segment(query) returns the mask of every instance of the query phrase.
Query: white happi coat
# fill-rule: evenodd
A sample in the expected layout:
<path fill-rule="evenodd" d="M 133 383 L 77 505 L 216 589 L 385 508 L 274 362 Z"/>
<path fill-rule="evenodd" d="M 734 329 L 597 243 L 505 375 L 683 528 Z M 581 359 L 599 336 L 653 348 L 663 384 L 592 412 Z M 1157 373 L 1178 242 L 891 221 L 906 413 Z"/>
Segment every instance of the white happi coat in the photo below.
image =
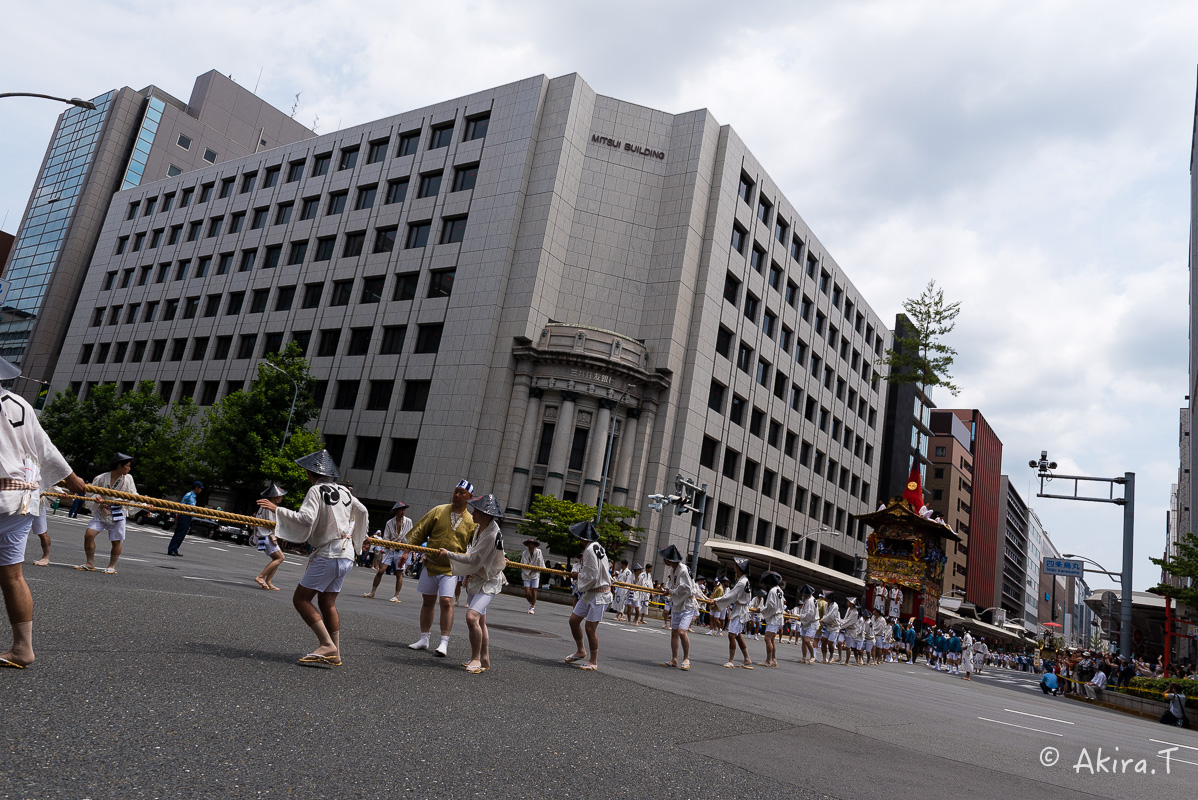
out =
<path fill-rule="evenodd" d="M 749 586 L 749 580 L 747 576 L 742 575 L 732 587 L 722 596 L 714 601 L 717 608 L 724 609 L 729 609 L 728 622 L 747 621 L 749 614 L 749 604 L 752 598 Z"/>
<path fill-rule="evenodd" d="M 649 588 L 653 588 L 653 582 L 650 573 L 646 571 L 642 571 L 638 575 L 635 582 L 637 585 Z M 649 597 L 648 592 L 632 592 L 632 599 L 639 604 L 647 601 Z"/>
<path fill-rule="evenodd" d="M 698 587 L 685 564 L 680 563 L 666 573 L 665 588 L 669 592 L 670 610 L 674 613 L 681 613 L 689 611 L 698 611 L 698 602 L 703 593 Z"/>
<path fill-rule="evenodd" d="M 964 665 L 966 672 L 970 672 L 974 671 L 974 640 L 967 630 L 961 641 Z"/>
<path fill-rule="evenodd" d="M 840 621 L 839 632 L 845 635 L 846 638 L 857 638 L 856 631 L 859 620 L 859 613 L 855 607 L 849 606 L 846 610 Z"/>
<path fill-rule="evenodd" d="M 367 533 L 367 508 L 344 486 L 330 481 L 315 484 L 310 487 L 299 510 L 295 511 L 281 507 L 277 511 L 275 534 L 278 538 L 297 543 L 308 542 L 313 548 L 310 558 L 351 559 L 360 552 Z"/>
<path fill-rule="evenodd" d="M 0 388 L 0 406 L 4 422 L 0 422 L 0 477 L 23 482 L 25 488 L 0 491 L 0 515 L 39 515 L 41 507 L 41 487 L 54 485 L 70 475 L 72 470 L 42 428 L 31 406 L 22 398 Z"/>
<path fill-rule="evenodd" d="M 603 547 L 597 542 L 587 543 L 580 558 L 580 567 L 578 571 L 577 590 L 583 601 L 589 604 L 598 603 L 606 606 L 612 602 L 610 563 Z"/>
<path fill-rule="evenodd" d="M 822 630 L 834 634 L 839 631 L 841 618 L 840 617 L 838 604 L 834 602 L 828 602 L 825 613 L 820 621 Z"/>
<path fill-rule="evenodd" d="M 137 494 L 137 490 L 131 474 L 126 474 L 113 481 L 110 471 L 105 471 L 92 480 L 92 485 L 132 494 Z M 113 523 L 112 506 L 98 504 L 91 510 L 103 521 L 109 524 Z M 97 495 L 92 496 L 101 503 L 111 499 Z"/>
<path fill-rule="evenodd" d="M 264 549 L 265 541 L 275 534 L 272 527 L 255 527 L 255 544 L 260 549 Z M 275 513 L 265 508 L 259 507 L 254 516 L 256 518 L 268 521 L 275 521 L 277 517 Z"/>
<path fill-rule="evenodd" d="M 484 528 L 476 527 L 473 537 L 464 554 L 449 552 L 451 574 L 456 575 L 468 576 L 466 588 L 469 594 L 485 593 L 493 595 L 499 593 L 506 582 L 503 571 L 506 566 L 506 560 L 501 533 L 497 522 L 493 520 Z"/>
<path fill-rule="evenodd" d="M 762 610 L 763 621 L 767 626 L 774 625 L 781 627 L 784 620 L 783 614 L 785 613 L 785 600 L 783 592 L 780 587 L 776 586 L 771 588 L 767 594 Z"/>
<path fill-rule="evenodd" d="M 545 561 L 543 553 L 540 548 L 535 547 L 531 554 L 525 546 L 521 556 L 521 564 L 541 567 L 545 567 Z M 541 575 L 541 572 L 530 570 L 522 570 L 521 573 L 522 580 L 527 581 L 532 579 Z"/>
<path fill-rule="evenodd" d="M 872 624 L 872 635 L 878 643 L 886 642 L 886 633 L 891 627 L 886 618 L 880 615 L 876 615 L 873 619 Z"/>
<path fill-rule="evenodd" d="M 807 627 L 815 625 L 818 621 L 816 605 L 814 598 L 808 597 L 803 603 L 797 613 L 800 625 Z"/>

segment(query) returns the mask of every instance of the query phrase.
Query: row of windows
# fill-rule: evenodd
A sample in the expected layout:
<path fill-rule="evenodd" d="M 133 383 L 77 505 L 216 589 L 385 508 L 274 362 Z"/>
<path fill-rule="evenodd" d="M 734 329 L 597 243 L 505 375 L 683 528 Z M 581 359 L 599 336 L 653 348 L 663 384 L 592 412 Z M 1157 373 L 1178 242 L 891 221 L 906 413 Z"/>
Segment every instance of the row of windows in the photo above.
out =
<path fill-rule="evenodd" d="M 735 364 L 740 371 L 753 377 L 757 384 L 771 390 L 776 398 L 788 402 L 795 411 L 801 410 L 803 400 L 801 387 L 790 382 L 790 378 L 781 370 L 762 357 L 756 357 L 753 348 L 743 341 L 736 347 Z M 876 411 L 854 388 L 850 388 L 846 379 L 840 376 L 830 366 L 824 366 L 821 358 L 813 352 L 808 362 L 805 357 L 807 347 L 800 339 L 796 349 L 796 360 L 801 368 L 808 367 L 811 375 L 818 379 L 822 378 L 823 386 L 834 394 L 836 400 L 844 403 L 850 413 L 855 413 L 872 427 L 876 426 Z M 731 331 L 721 326 L 717 334 L 716 353 L 727 360 L 732 358 L 732 349 L 735 339 Z M 814 400 L 808 397 L 805 415 L 809 421 L 814 421 L 812 405 Z M 874 372 L 871 377 L 871 388 L 876 395 L 879 377 Z M 722 396 L 719 408 L 711 406 L 722 413 Z"/>
<path fill-rule="evenodd" d="M 830 273 L 819 266 L 819 260 L 808 248 L 804 259 L 804 241 L 796 234 L 790 235 L 791 225 L 779 215 L 774 215 L 774 236 L 784 248 L 789 237 L 791 258 L 798 263 L 805 263 L 806 274 L 814 280 L 818 278 L 818 289 L 831 299 L 832 306 L 842 313 L 846 322 L 864 336 L 867 344 L 880 352 L 882 340 L 875 332 L 872 324 L 866 322 L 865 315 L 858 310 L 852 301 L 846 298 L 843 289 L 835 283 Z M 738 223 L 734 223 L 731 244 L 732 248 L 742 255 L 749 255 L 751 267 L 762 274 L 767 258 L 766 248 L 753 239 L 751 253 L 745 253 L 751 238 L 747 230 Z M 742 173 L 738 194 L 747 205 L 753 207 L 755 183 L 746 173 Z M 757 216 L 768 231 L 774 205 L 762 194 L 758 199 Z M 785 273 L 777 262 L 770 260 L 769 285 L 779 292 Z M 798 287 L 787 279 L 787 303 L 794 305 L 792 298 Z"/>
<path fill-rule="evenodd" d="M 800 534 L 793 533 L 765 519 L 756 519 L 750 511 L 737 512 L 730 504 L 718 503 L 714 533 L 743 542 L 751 543 L 788 553 Z M 813 520 L 862 541 L 865 537 L 866 529 L 864 523 L 851 519 L 845 509 L 812 493 L 809 499 L 807 491 L 800 488 L 795 491 L 795 509 L 806 513 Z M 805 558 L 810 558 L 814 548 L 814 541 L 808 540 Z M 834 556 L 826 560 L 832 561 Z"/>
<path fill-rule="evenodd" d="M 80 353 L 79 364 L 132 363 L 170 361 L 224 361 L 232 354 L 235 359 L 264 358 L 283 349 L 285 332 L 280 331 L 263 334 L 259 348 L 259 335 L 255 333 L 239 334 L 234 351 L 234 335 L 183 337 L 111 342 L 85 343 Z M 370 354 L 378 331 L 376 354 L 381 355 L 402 355 L 407 335 L 407 325 L 350 328 L 342 349 L 343 328 L 319 329 L 315 358 L 346 356 L 362 356 Z M 438 353 L 443 331 L 442 323 L 417 324 L 412 353 L 417 355 Z M 313 332 L 309 330 L 291 331 L 291 341 L 295 342 L 303 354 L 307 356 Z"/>
<path fill-rule="evenodd" d="M 705 436 L 700 450 L 700 465 L 706 468 L 719 471 L 724 477 L 737 481 L 769 498 L 773 498 L 778 475 L 772 470 L 762 468 L 760 463 L 752 459 L 742 457 L 742 453 L 712 437 Z M 831 484 L 868 504 L 871 488 L 869 483 L 806 441 L 802 440 L 797 461 L 814 474 L 824 478 Z M 789 503 L 791 481 L 783 478 L 778 485 L 778 502 Z M 799 438 L 792 432 L 787 432 L 786 455 L 794 457 L 794 444 Z M 867 464 L 872 462 L 873 450 L 871 445 L 865 454 L 868 459 Z M 721 464 L 721 447 L 723 451 Z"/>
<path fill-rule="evenodd" d="M 225 316 L 239 315 L 246 307 L 247 291 L 236 291 L 150 301 L 143 303 L 119 304 L 93 309 L 90 326 L 145 323 L 174 320 L 178 315 L 183 319 L 218 316 L 223 302 Z M 426 296 L 432 298 L 451 297 L 457 269 L 431 270 Z M 362 277 L 357 303 L 362 304 L 376 304 L 381 302 L 386 288 L 386 275 Z M 415 298 L 419 283 L 420 272 L 397 273 L 392 295 L 392 301 L 408 301 Z M 332 281 L 327 306 L 348 306 L 354 297 L 354 279 Z M 277 312 L 290 311 L 295 305 L 298 285 L 273 286 L 274 297 L 273 310 Z M 320 306 L 325 286 L 324 281 L 304 284 L 299 309 L 312 309 Z M 248 313 L 262 313 L 268 310 L 272 288 L 260 288 L 249 292 Z M 186 277 L 186 265 L 181 262 L 181 268 L 176 270 L 176 280 Z M 164 281 L 166 270 L 160 270 L 160 282 Z"/>
<path fill-rule="evenodd" d="M 194 198 L 197 205 L 208 202 L 216 191 L 219 198 L 230 197 L 235 191 L 240 194 L 250 193 L 258 187 L 259 170 L 241 173 L 239 183 L 237 177 L 224 177 L 219 182 L 219 189 L 216 181 L 199 185 L 199 195 L 195 195 L 196 187 L 184 187 L 178 195 L 179 208 L 187 208 Z M 261 189 L 272 188 L 278 185 L 281 178 L 285 184 L 299 181 L 304 175 L 307 157 L 287 162 L 285 174 L 282 165 L 271 166 L 262 171 Z M 131 202 L 127 208 L 126 220 L 168 212 L 174 207 L 176 192 L 169 192 L 158 196 Z M 468 118 L 465 122 L 463 142 L 484 138 L 489 124 L 489 113 Z M 450 122 L 431 128 L 428 150 L 446 147 L 451 143 L 455 124 Z M 420 129 L 400 134 L 394 156 L 399 157 L 415 154 L 419 148 Z M 390 146 L 390 137 L 368 142 L 365 164 L 379 163 L 385 159 Z M 357 164 L 361 149 L 360 144 L 343 148 L 337 153 L 337 171 L 353 169 Z M 320 177 L 327 174 L 335 156 L 331 151 L 313 156 L 310 171 L 310 177 Z M 192 143 L 190 137 L 180 134 L 176 145 L 188 151 Z M 205 154 L 205 160 L 214 163 L 217 155 L 209 149 Z M 455 173 L 455 184 L 459 172 L 469 168 L 459 168 Z M 439 186 L 441 176 L 439 171 L 435 176 Z"/>

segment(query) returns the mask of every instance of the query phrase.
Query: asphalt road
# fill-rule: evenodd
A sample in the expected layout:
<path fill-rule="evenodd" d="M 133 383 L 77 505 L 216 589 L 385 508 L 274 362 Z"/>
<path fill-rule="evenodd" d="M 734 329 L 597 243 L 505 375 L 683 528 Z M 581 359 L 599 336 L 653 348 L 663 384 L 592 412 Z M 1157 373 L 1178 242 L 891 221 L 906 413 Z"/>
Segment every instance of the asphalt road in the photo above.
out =
<path fill-rule="evenodd" d="M 696 634 L 690 672 L 662 668 L 669 640 L 659 626 L 601 625 L 600 672 L 586 673 L 560 661 L 572 650 L 564 606 L 542 603 L 532 616 L 518 597 L 500 596 L 491 606 L 493 669 L 471 676 L 458 666 L 469 655 L 464 618 L 456 624 L 448 659 L 406 649 L 417 634 L 418 594 L 408 581 L 401 604 L 386 603 L 387 577 L 376 600 L 363 599 L 374 571 L 355 568 L 340 599 L 344 667 L 304 668 L 294 662 L 315 640 L 290 606 L 290 593 L 304 564 L 291 556 L 276 578 L 283 592 L 262 592 L 252 581 L 265 558 L 252 548 L 188 538 L 181 559 L 165 556 L 167 533 L 132 526 L 117 576 L 72 571 L 82 560 L 82 521 L 50 517 L 55 544 L 50 568 L 32 567 L 40 548 L 31 540 L 24 571 L 35 594 L 37 663 L 28 671 L 0 670 L 0 714 L 5 731 L 0 772 L 0 798 L 297 797 L 812 798 L 1078 798 L 1192 798 L 1198 775 L 1198 735 L 1039 693 L 1033 676 L 996 669 L 969 683 L 919 666 L 887 665 L 864 668 L 799 665 L 797 647 L 781 645 L 779 669 L 724 669 L 727 641 Z M 749 642 L 754 659 L 764 656 L 763 642 Z M 106 543 L 96 561 L 106 564 Z"/>

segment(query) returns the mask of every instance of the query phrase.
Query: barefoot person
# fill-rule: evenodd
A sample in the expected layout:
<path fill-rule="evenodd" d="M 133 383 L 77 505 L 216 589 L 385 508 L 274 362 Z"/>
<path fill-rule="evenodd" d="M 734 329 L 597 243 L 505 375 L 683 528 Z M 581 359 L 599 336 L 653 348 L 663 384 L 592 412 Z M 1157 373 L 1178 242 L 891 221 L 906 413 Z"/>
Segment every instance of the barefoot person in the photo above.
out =
<path fill-rule="evenodd" d="M 529 604 L 528 613 L 535 614 L 535 608 L 540 581 L 541 572 L 530 569 L 523 569 L 521 573 L 524 589 L 524 596 Z M 545 560 L 542 552 L 539 547 L 539 542 L 534 538 L 530 538 L 523 541 L 525 548 L 521 555 L 521 564 L 537 567 L 545 567 Z"/>
<path fill-rule="evenodd" d="M 613 597 L 611 589 L 610 563 L 604 549 L 599 542 L 599 534 L 593 523 L 586 521 L 569 526 L 570 533 L 586 543 L 572 577 L 576 577 L 576 585 L 580 596 L 573 609 L 569 621 L 570 630 L 576 645 L 576 651 L 564 660 L 569 663 L 587 660 L 578 667 L 592 672 L 598 669 L 597 661 L 599 646 L 597 631 L 598 625 Z M 585 621 L 586 644 L 590 649 L 589 659 L 583 639 L 583 625 Z"/>
<path fill-rule="evenodd" d="M 376 571 L 370 592 L 364 593 L 363 597 L 373 599 L 387 569 L 391 568 L 395 575 L 395 590 L 390 602 L 400 603 L 399 595 L 403 584 L 403 572 L 409 555 L 408 551 L 392 548 L 383 548 L 384 551 L 376 563 Z M 406 509 L 410 506 L 402 501 L 396 501 L 391 510 L 393 515 L 385 525 L 381 537 L 387 541 L 405 542 L 413 524 L 411 520 L 406 518 Z"/>
<path fill-rule="evenodd" d="M 729 646 L 729 657 L 723 666 L 730 668 L 737 666 L 734 662 L 738 645 L 743 657 L 742 668 L 753 670 L 753 663 L 749 655 L 743 633 L 749 616 L 749 607 L 752 597 L 748 574 L 749 563 L 748 559 L 738 557 L 733 559 L 735 570 L 735 583 L 724 595 L 714 601 L 717 607 L 728 610 L 727 630 Z"/>
<path fill-rule="evenodd" d="M 31 406 L 18 396 L 0 388 L 0 588 L 12 633 L 12 646 L 0 655 L 0 668 L 23 669 L 34 662 L 33 635 L 33 604 L 32 595 L 22 573 L 26 544 L 33 522 L 41 512 L 41 486 L 64 482 L 71 493 L 81 494 L 86 491 L 85 484 L 71 469 L 43 430 Z M 0 357 L 0 380 L 12 380 L 20 374 L 20 369 Z"/>
<path fill-rule="evenodd" d="M 298 660 L 303 664 L 324 664 L 339 666 L 342 662 L 339 640 L 339 618 L 335 605 L 345 577 L 352 570 L 355 556 L 360 551 L 367 534 L 367 509 L 339 480 L 340 474 L 332 457 L 325 449 L 296 459 L 295 463 L 305 469 L 311 485 L 298 512 L 283 508 L 268 499 L 258 499 L 258 505 L 276 514 L 275 537 L 298 543 L 308 543 L 312 548 L 307 568 L 293 595 L 293 606 L 317 637 L 318 647 Z"/>
<path fill-rule="evenodd" d="M 32 532 L 38 536 L 42 551 L 42 557 L 33 563 L 36 566 L 49 566 L 51 543 L 51 538 L 48 532 L 48 527 L 45 503 L 44 498 L 39 505 L 39 514 L 33 519 L 32 528 Z"/>
<path fill-rule="evenodd" d="M 465 552 L 476 528 L 467 505 L 473 494 L 473 486 L 468 480 L 461 480 L 454 489 L 451 503 L 435 507 L 429 511 L 413 526 L 408 535 L 408 543 L 416 545 L 427 543 L 427 547 L 461 554 Z M 427 554 L 417 587 L 422 597 L 420 616 L 420 638 L 408 647 L 414 650 L 429 650 L 431 628 L 436 608 L 440 606 L 440 641 L 433 654 L 441 658 L 447 654 L 454 616 L 453 603 L 458 580 L 451 572 L 449 560 Z"/>
<path fill-rule="evenodd" d="M 798 661 L 810 664 L 815 663 L 815 644 L 819 623 L 817 608 L 814 589 L 808 585 L 803 585 L 799 592 L 800 603 L 797 622 L 802 643 L 802 658 Z"/>
<path fill-rule="evenodd" d="M 285 559 L 273 528 L 269 527 L 257 527 L 256 532 L 256 547 L 270 558 L 269 562 L 255 578 L 255 581 L 262 589 L 280 591 L 272 582 L 273 577 Z M 287 492 L 272 481 L 260 496 L 277 506 Z M 260 507 L 255 515 L 256 517 L 272 521 L 276 520 L 276 513 L 264 507 Z"/>
<path fill-rule="evenodd" d="M 440 557 L 449 561 L 452 574 L 463 577 L 467 595 L 466 619 L 471 647 L 471 659 L 463 665 L 468 673 L 479 674 L 490 669 L 489 634 L 486 622 L 486 611 L 491 601 L 507 582 L 502 573 L 507 564 L 498 522 L 504 517 L 500 504 L 491 493 L 467 501 L 476 528 L 465 554 L 454 553 L 444 548 L 440 548 Z"/>
<path fill-rule="evenodd" d="M 764 625 L 764 637 L 766 648 L 766 658 L 763 666 L 778 668 L 777 657 L 777 638 L 782 626 L 785 612 L 785 599 L 782 587 L 783 580 L 779 572 L 767 571 L 761 575 L 761 583 L 767 592 L 762 608 L 762 621 Z"/>
<path fill-rule="evenodd" d="M 698 612 L 700 601 L 709 602 L 707 598 L 691 576 L 688 567 L 682 563 L 682 555 L 674 543 L 660 550 L 659 554 L 666 566 L 665 588 L 669 593 L 671 616 L 671 660 L 661 664 L 668 667 L 677 667 L 683 670 L 690 670 L 689 651 L 689 629 Z M 678 652 L 681 644 L 682 662 L 678 662 Z"/>
<path fill-rule="evenodd" d="M 85 563 L 75 567 L 76 570 L 95 571 L 95 539 L 102 532 L 106 533 L 110 542 L 110 553 L 108 565 L 102 572 L 113 575 L 117 573 L 115 566 L 121 554 L 126 532 L 126 520 L 124 506 L 104 501 L 99 495 L 94 495 L 95 510 L 93 518 L 85 531 L 84 543 Z M 118 452 L 109 463 L 109 471 L 96 476 L 91 483 L 96 486 L 133 494 L 137 493 L 136 486 L 130 474 L 133 456 Z"/>

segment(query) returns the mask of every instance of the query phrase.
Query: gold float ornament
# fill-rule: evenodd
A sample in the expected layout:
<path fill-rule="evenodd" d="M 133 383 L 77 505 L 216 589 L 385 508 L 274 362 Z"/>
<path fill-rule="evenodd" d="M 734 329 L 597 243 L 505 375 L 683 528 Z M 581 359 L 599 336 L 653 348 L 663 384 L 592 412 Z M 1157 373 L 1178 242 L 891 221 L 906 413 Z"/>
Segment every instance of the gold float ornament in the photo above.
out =
<path fill-rule="evenodd" d="M 918 482 L 912 481 L 907 484 L 907 489 L 913 491 L 917 490 L 919 487 Z"/>

